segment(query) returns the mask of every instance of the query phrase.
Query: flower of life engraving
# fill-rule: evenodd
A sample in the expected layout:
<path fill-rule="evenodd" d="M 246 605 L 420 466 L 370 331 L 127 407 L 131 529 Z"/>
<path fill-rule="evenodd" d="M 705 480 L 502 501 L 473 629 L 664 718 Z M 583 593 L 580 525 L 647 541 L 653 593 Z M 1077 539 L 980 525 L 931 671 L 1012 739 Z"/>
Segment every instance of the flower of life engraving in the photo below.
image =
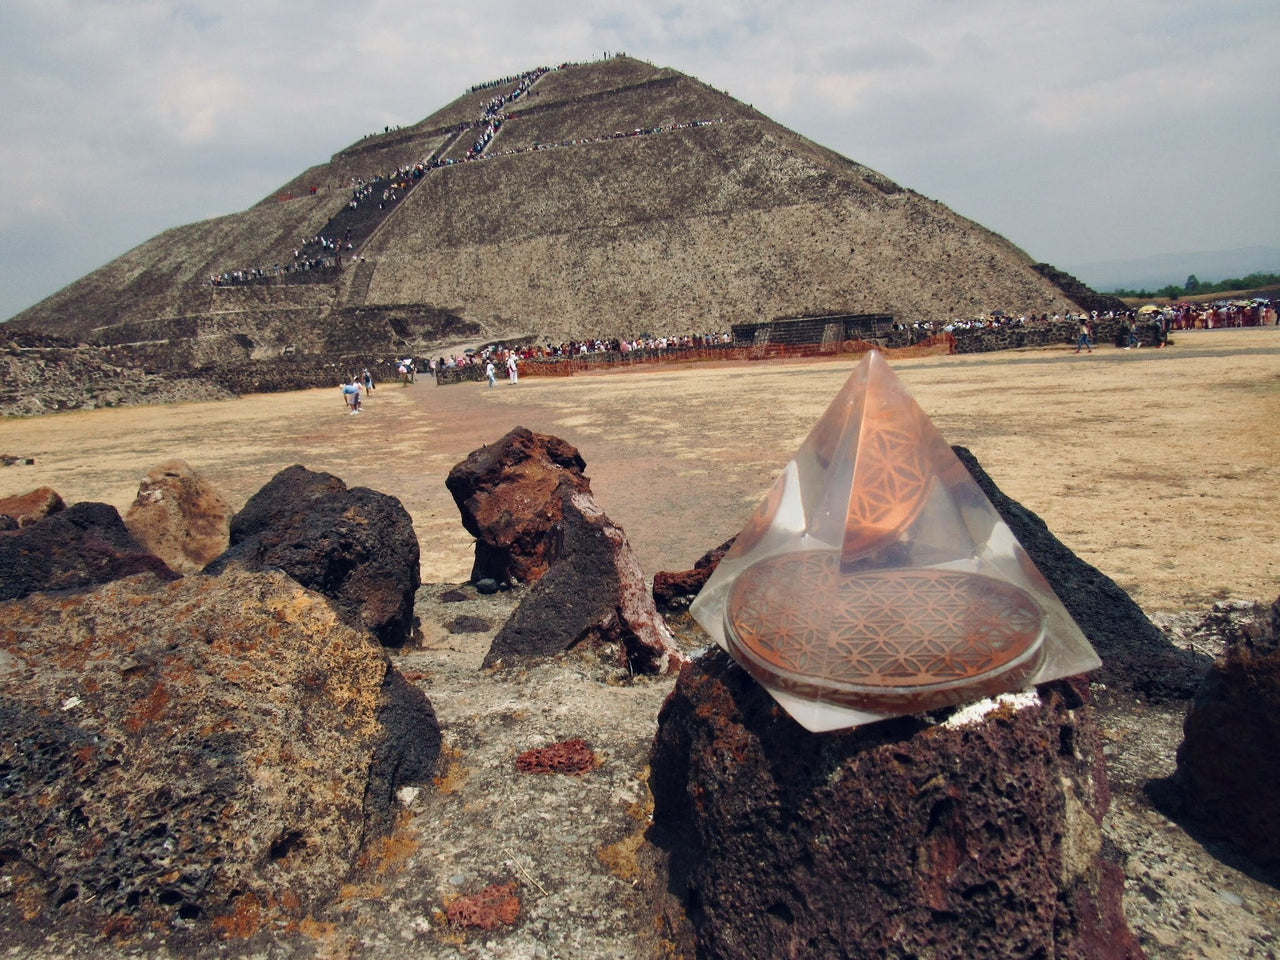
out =
<path fill-rule="evenodd" d="M 1020 686 L 1039 666 L 1044 615 L 1033 599 L 1019 587 L 982 575 L 926 568 L 854 573 L 843 572 L 835 551 L 804 551 L 766 559 L 744 570 L 733 585 L 727 607 L 727 635 L 742 664 L 761 681 L 799 695 L 861 709 L 914 712 Z"/>
<path fill-rule="evenodd" d="M 895 410 L 893 415 L 864 416 L 857 452 L 855 480 L 849 495 L 843 542 L 843 558 L 847 561 L 896 535 L 912 521 L 926 500 L 934 473 L 931 448 L 923 439 L 921 417 Z"/>

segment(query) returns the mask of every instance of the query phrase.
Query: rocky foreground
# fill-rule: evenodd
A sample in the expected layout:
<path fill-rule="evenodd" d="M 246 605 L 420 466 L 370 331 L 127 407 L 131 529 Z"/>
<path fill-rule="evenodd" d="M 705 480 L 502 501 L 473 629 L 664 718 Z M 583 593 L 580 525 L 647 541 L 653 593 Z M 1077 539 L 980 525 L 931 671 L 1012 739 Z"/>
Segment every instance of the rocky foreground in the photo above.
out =
<path fill-rule="evenodd" d="M 1105 660 L 1093 683 L 1054 683 L 971 716 L 950 710 L 825 737 L 805 734 L 776 710 L 680 610 L 697 577 L 664 594 L 666 617 L 635 590 L 637 564 L 580 479 L 577 451 L 521 431 L 459 465 L 450 481 L 465 522 L 481 544 L 472 583 L 422 586 L 395 499 L 295 467 L 275 478 L 235 517 L 176 463 L 153 470 L 126 518 L 101 505 L 63 506 L 52 490 L 0 507 L 10 529 L 0 534 L 0 705 L 6 714 L 0 823 L 0 902 L 5 940 L 36 956 L 211 955 L 429 957 L 898 956 L 910 948 L 944 956 L 1273 956 L 1280 947 L 1280 898 L 1270 882 L 1275 782 L 1276 614 L 1223 604 L 1212 618 L 1152 625 L 1114 584 L 1079 560 L 967 463 Z M 1197 695 L 1200 673 L 1225 648 L 1226 656 Z M 1177 726 L 1196 695 L 1185 744 Z"/>

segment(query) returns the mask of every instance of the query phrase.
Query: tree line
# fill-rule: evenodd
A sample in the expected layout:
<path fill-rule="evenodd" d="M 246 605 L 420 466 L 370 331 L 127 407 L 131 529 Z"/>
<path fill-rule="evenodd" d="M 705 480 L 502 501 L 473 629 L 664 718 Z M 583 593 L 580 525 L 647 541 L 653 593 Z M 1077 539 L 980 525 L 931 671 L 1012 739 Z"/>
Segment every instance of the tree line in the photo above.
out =
<path fill-rule="evenodd" d="M 1171 284 L 1154 291 L 1147 290 L 1117 289 L 1112 292 L 1115 296 L 1125 298 L 1157 298 L 1178 299 L 1191 296 L 1259 289 L 1280 284 L 1280 273 L 1255 272 L 1242 277 L 1225 279 L 1215 282 L 1202 282 L 1192 273 L 1182 285 Z"/>

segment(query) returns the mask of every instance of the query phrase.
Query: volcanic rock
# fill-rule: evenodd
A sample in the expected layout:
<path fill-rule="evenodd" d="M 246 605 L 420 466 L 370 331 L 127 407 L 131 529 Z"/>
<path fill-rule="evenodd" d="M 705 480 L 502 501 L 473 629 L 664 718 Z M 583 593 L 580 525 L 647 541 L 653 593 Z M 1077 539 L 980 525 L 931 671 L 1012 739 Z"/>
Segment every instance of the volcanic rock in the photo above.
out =
<path fill-rule="evenodd" d="M 620 657 L 637 673 L 662 673 L 683 663 L 672 634 L 656 608 L 640 567 L 621 529 L 610 522 L 588 492 L 576 492 L 566 483 L 556 487 L 560 502 L 556 558 L 545 574 L 538 579 L 494 639 L 483 663 L 490 666 L 552 656 L 570 649 L 617 644 Z"/>
<path fill-rule="evenodd" d="M 563 498 L 561 487 L 590 495 L 590 480 L 584 475 L 585 463 L 576 448 L 559 438 L 536 433 L 518 426 L 495 443 L 474 451 L 451 469 L 445 483 L 460 511 L 463 525 L 477 541 L 471 578 L 474 583 L 486 578 L 504 582 L 513 579 L 530 583 L 545 574 L 560 552 L 560 527 Z"/>
<path fill-rule="evenodd" d="M 339 477 L 295 465 L 281 471 L 249 500 L 230 522 L 231 547 L 205 569 L 215 575 L 234 565 L 251 570 L 279 567 L 301 584 L 331 599 L 345 624 L 371 631 L 383 645 L 401 646 L 413 633 L 413 597 L 420 583 L 419 545 L 408 513 L 397 498 L 365 488 L 348 488 Z"/>
<path fill-rule="evenodd" d="M 686 666 L 661 713 L 651 761 L 650 784 L 655 802 L 652 838 L 669 852 L 672 889 L 682 894 L 701 958 L 780 957 L 978 957 L 1135 958 L 1143 955 L 1121 914 L 1122 871 L 1103 857 L 1100 824 L 1110 802 L 1099 735 L 1079 682 L 1059 681 L 985 705 L 991 712 L 962 712 L 884 721 L 839 733 L 815 735 L 798 726 L 728 655 L 717 649 Z"/>
<path fill-rule="evenodd" d="M 1002 492 L 968 450 L 957 445 L 954 450 L 1093 646 L 1104 665 L 1089 676 L 1106 684 L 1108 688 L 1131 691 L 1156 701 L 1191 697 L 1210 663 L 1207 658 L 1175 647 L 1117 583 L 1077 556 L 1051 533 L 1042 519 Z"/>
<path fill-rule="evenodd" d="M 0 533 L 0 601 L 18 599 L 38 591 L 63 591 L 104 583 L 145 572 L 170 581 L 178 576 L 161 560 L 146 550 L 128 530 L 115 507 L 103 503 L 81 502 L 14 531 Z"/>
<path fill-rule="evenodd" d="M 172 569 L 185 574 L 199 571 L 228 548 L 232 509 L 202 475 L 182 459 L 171 459 L 154 467 L 141 483 L 135 500 L 125 515 L 125 522 L 131 533 L 153 553 L 165 561 Z"/>
<path fill-rule="evenodd" d="M 43 486 L 27 493 L 0 498 L 0 516 L 6 516 L 15 520 L 19 528 L 42 519 L 65 508 L 63 500 L 59 494 L 48 486 Z"/>
<path fill-rule="evenodd" d="M 493 884 L 476 893 L 457 898 L 446 906 L 445 915 L 451 926 L 487 930 L 514 924 L 519 914 L 520 902 L 516 892 L 516 883 Z"/>
<path fill-rule="evenodd" d="M 554 773 L 576 775 L 590 770 L 597 765 L 598 759 L 594 752 L 582 738 L 574 738 L 544 747 L 530 749 L 516 757 L 516 768 L 523 773 Z"/>
<path fill-rule="evenodd" d="M 404 784 L 424 782 L 432 777 L 441 737 L 428 701 L 399 676 L 366 634 L 343 625 L 327 601 L 279 572 L 228 571 L 220 577 L 189 577 L 170 583 L 135 577 L 71 596 L 36 595 L 0 606 L 0 711 L 6 733 L 0 745 L 0 864 L 9 884 L 0 907 L 46 926 L 64 921 L 109 933 L 189 928 L 217 936 L 248 936 L 260 926 L 298 919 L 335 897 L 367 840 L 388 832 L 394 819 L 396 791 Z"/>
<path fill-rule="evenodd" d="M 674 608 L 688 605 L 694 597 L 698 594 L 736 538 L 735 536 L 702 556 L 690 570 L 675 572 L 660 571 L 654 575 L 653 593 L 656 604 L 664 608 Z"/>
<path fill-rule="evenodd" d="M 1272 606 L 1268 630 L 1258 637 L 1238 637 L 1229 642 L 1224 656 L 1211 667 L 1192 704 L 1184 723 L 1184 739 L 1178 749 L 1173 786 L 1181 791 L 1182 809 L 1207 836 L 1229 839 L 1237 844 L 1249 859 L 1280 877 L 1280 599 Z"/>

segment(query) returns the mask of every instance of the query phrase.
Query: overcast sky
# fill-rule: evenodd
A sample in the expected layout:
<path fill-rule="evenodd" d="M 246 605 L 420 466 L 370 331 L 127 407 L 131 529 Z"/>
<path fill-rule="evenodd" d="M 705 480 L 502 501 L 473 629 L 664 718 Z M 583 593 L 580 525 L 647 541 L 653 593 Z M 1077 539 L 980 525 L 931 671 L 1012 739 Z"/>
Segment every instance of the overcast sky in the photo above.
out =
<path fill-rule="evenodd" d="M 906 0 L 647 2 L 641 0 L 415 3 L 384 0 L 3 0 L 0 4 L 0 174 L 0 318 L 8 317 L 166 228 L 243 209 L 368 132 L 421 120 L 477 83 L 544 64 L 584 60 L 619 51 L 691 74 L 791 128 L 1007 236 L 1034 257 L 1063 267 L 1156 254 L 1280 244 L 1280 3 L 1275 0 Z"/>

